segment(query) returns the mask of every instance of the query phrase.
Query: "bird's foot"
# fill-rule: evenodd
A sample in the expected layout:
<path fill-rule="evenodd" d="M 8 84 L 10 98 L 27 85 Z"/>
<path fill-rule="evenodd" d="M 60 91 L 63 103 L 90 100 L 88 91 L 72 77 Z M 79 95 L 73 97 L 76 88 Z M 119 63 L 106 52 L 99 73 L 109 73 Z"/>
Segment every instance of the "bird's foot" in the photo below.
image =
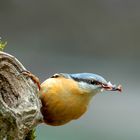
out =
<path fill-rule="evenodd" d="M 29 71 L 25 70 L 20 72 L 22 73 L 20 74 L 22 74 L 29 77 L 33 80 L 33 82 L 37 84 L 39 91 L 41 88 L 39 78 L 37 77 Z"/>

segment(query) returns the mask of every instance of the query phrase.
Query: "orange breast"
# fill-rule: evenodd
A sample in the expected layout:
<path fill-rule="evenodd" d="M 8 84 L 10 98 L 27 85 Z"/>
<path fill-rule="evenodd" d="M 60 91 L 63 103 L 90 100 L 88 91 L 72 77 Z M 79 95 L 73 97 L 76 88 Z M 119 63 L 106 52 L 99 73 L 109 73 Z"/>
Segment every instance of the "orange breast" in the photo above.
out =
<path fill-rule="evenodd" d="M 74 119 L 76 119 L 78 118 L 86 111 L 88 103 L 89 103 L 90 97 L 86 94 L 82 92 L 76 82 L 71 79 L 61 78 L 50 78 L 41 84 L 40 97 L 40 98 L 42 102 L 42 106 L 41 110 L 44 118 L 44 120 L 47 124 L 54 125 L 62 125 Z"/>

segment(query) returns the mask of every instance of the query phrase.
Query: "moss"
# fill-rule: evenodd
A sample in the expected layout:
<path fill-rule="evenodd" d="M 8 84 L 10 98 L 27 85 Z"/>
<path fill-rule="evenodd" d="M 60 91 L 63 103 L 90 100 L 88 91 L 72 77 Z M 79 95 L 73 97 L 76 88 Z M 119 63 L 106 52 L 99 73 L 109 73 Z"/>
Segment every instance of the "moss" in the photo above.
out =
<path fill-rule="evenodd" d="M 26 137 L 25 140 L 35 140 L 36 137 L 35 132 L 35 128 L 31 130 Z"/>
<path fill-rule="evenodd" d="M 0 51 L 4 51 L 2 50 L 6 47 L 7 43 L 8 42 L 5 42 L 1 41 L 1 37 L 0 39 Z"/>

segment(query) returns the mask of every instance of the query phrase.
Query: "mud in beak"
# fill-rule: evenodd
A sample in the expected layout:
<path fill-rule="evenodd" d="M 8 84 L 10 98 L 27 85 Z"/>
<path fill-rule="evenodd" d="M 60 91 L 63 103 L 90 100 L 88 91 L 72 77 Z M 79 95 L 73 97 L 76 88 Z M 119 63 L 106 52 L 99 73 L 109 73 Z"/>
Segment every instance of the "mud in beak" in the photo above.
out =
<path fill-rule="evenodd" d="M 113 85 L 110 81 L 106 84 L 102 84 L 103 89 L 109 91 L 117 91 L 122 92 L 122 86 L 121 85 L 115 86 L 117 85 Z"/>

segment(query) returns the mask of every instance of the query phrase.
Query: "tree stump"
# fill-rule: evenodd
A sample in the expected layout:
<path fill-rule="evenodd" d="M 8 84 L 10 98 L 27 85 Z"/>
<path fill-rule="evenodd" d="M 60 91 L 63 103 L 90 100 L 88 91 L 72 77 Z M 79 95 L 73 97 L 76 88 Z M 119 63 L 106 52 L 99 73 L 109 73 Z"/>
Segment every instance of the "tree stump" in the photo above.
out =
<path fill-rule="evenodd" d="M 26 70 L 24 67 L 15 57 L 3 52 L 0 52 L 0 140 L 25 140 L 28 133 L 38 124 L 42 122 L 42 116 L 40 111 L 41 105 L 41 103 L 39 99 L 37 94 L 38 92 L 38 88 L 36 84 L 28 77 L 25 77 L 27 76 L 21 74 L 22 71 Z"/>

